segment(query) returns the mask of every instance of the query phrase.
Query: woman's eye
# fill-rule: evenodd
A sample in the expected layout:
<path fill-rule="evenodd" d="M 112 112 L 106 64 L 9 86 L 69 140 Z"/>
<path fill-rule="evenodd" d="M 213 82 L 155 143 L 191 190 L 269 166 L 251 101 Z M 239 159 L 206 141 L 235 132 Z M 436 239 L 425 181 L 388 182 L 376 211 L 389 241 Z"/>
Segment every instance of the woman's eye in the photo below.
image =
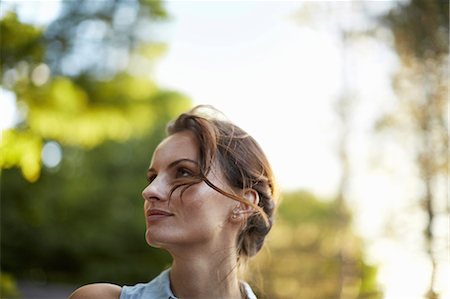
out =
<path fill-rule="evenodd" d="M 192 172 L 189 170 L 185 168 L 179 168 L 177 171 L 177 178 L 180 177 L 188 177 L 192 176 Z"/>
<path fill-rule="evenodd" d="M 156 177 L 156 175 L 149 175 L 151 176 L 147 176 L 147 179 L 148 183 L 152 183 L 152 182 Z"/>

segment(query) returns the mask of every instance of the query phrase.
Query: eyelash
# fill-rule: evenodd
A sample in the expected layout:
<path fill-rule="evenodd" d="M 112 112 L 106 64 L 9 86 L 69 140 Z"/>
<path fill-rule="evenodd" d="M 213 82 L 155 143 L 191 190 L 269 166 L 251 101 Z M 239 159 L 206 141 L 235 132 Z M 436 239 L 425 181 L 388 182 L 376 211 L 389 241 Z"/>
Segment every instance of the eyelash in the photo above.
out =
<path fill-rule="evenodd" d="M 147 176 L 147 181 L 149 184 L 153 182 L 152 181 L 156 178 L 156 175 L 150 175 L 152 176 Z"/>

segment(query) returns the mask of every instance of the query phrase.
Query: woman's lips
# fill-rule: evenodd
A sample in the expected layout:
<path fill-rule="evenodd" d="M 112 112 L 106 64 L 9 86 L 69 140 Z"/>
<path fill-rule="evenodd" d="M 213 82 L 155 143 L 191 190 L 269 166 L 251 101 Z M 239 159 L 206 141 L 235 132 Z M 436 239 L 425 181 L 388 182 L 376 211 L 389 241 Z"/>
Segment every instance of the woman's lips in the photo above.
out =
<path fill-rule="evenodd" d="M 155 209 L 151 209 L 146 212 L 147 220 L 149 222 L 157 221 L 169 217 L 174 216 L 174 214 L 163 210 Z"/>

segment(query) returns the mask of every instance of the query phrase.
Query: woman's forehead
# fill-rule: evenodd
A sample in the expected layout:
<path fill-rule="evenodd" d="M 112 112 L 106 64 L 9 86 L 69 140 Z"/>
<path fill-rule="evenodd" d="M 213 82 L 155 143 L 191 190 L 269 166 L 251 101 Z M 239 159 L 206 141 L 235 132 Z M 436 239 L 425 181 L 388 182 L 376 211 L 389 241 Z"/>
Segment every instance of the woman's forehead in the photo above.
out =
<path fill-rule="evenodd" d="M 152 162 L 156 160 L 163 159 L 173 159 L 182 157 L 197 160 L 199 150 L 197 142 L 195 137 L 193 133 L 189 131 L 183 131 L 171 135 L 164 139 L 157 147 L 153 155 Z"/>

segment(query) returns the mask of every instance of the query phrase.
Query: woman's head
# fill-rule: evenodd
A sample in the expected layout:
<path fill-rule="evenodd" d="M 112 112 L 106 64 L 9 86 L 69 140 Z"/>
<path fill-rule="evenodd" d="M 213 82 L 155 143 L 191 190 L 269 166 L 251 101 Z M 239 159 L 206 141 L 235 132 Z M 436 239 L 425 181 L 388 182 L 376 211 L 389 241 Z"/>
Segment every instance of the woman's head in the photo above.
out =
<path fill-rule="evenodd" d="M 272 226 L 274 214 L 276 195 L 276 189 L 272 170 L 265 155 L 256 141 L 242 129 L 227 121 L 215 116 L 219 112 L 210 107 L 199 106 L 181 115 L 169 125 L 167 129 L 169 136 L 186 131 L 191 132 L 195 138 L 199 147 L 199 173 L 195 179 L 189 178 L 175 186 L 172 191 L 178 188 L 184 190 L 201 181 L 216 191 L 248 207 L 252 212 L 245 217 L 237 237 L 236 244 L 239 259 L 245 259 L 254 255 L 261 249 L 265 238 Z M 208 175 L 215 164 L 217 164 L 227 185 L 232 189 L 226 190 L 207 179 Z M 257 200 L 253 203 L 241 195 L 249 190 L 256 194 Z M 208 113 L 202 113 L 205 107 Z"/>

